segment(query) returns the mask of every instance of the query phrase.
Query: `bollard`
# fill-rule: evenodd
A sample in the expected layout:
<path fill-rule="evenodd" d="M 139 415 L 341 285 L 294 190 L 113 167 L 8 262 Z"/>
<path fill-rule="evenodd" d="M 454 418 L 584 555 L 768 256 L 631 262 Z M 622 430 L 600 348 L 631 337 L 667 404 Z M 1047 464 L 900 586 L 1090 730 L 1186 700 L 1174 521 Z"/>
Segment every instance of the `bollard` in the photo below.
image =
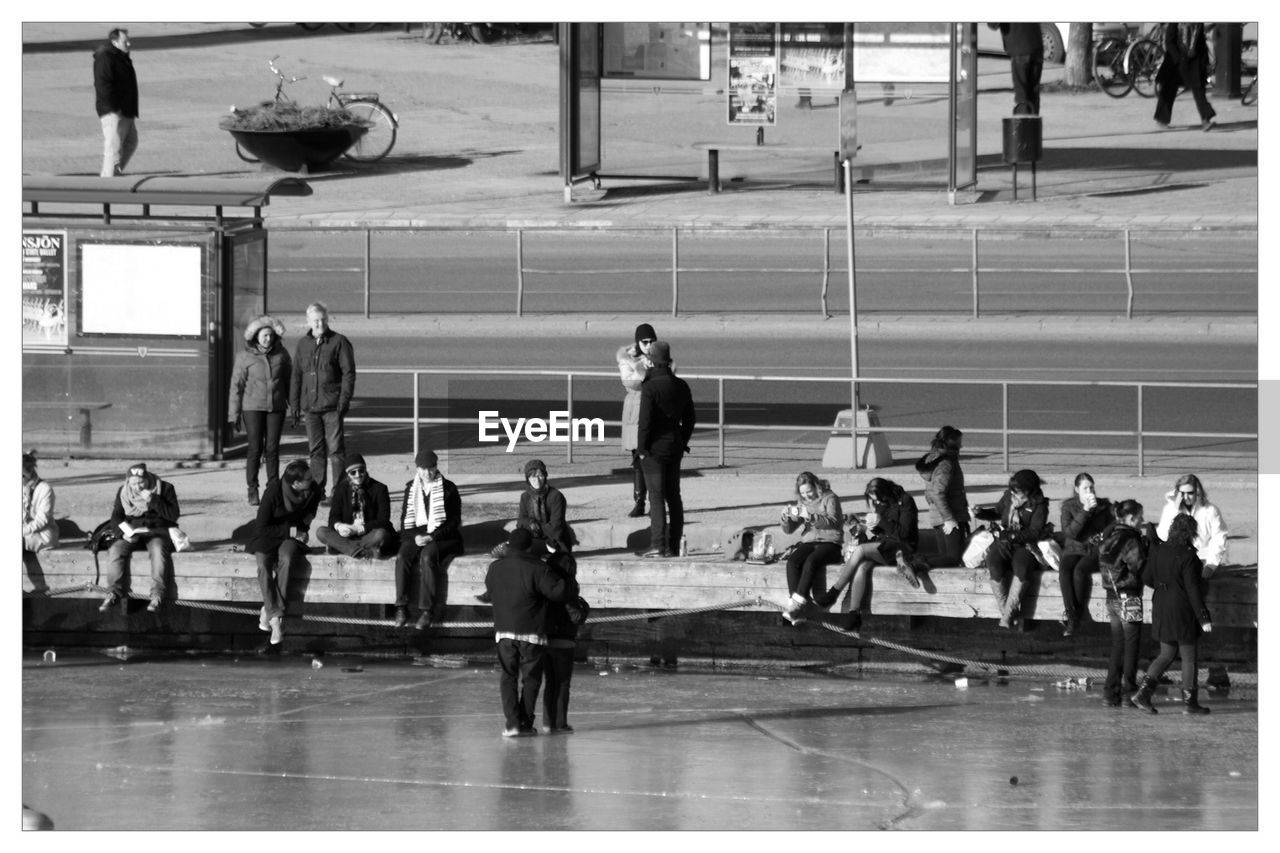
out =
<path fill-rule="evenodd" d="M 57 657 L 56 652 L 51 649 L 45 651 L 43 654 L 43 662 L 46 664 L 55 664 Z"/>

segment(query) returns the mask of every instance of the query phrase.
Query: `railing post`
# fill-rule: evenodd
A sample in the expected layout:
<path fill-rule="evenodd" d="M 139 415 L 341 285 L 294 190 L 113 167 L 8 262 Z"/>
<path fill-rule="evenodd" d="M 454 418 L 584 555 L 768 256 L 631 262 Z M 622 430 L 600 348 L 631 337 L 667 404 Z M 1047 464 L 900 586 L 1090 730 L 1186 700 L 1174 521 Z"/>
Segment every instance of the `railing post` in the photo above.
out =
<path fill-rule="evenodd" d="M 363 230 L 365 235 L 364 248 L 364 315 L 367 320 L 371 317 L 371 243 L 372 229 L 367 228 Z"/>
<path fill-rule="evenodd" d="M 979 317 L 979 279 L 978 266 L 979 262 L 978 249 L 978 231 L 975 227 L 972 232 L 972 249 L 971 256 L 972 266 L 971 270 L 972 284 L 972 315 L 975 319 Z"/>
<path fill-rule="evenodd" d="M 824 242 L 822 278 L 820 304 L 822 317 L 826 319 L 830 318 L 827 302 L 830 276 L 830 228 L 823 228 Z"/>
<path fill-rule="evenodd" d="M 419 450 L 419 442 L 420 426 L 419 422 L 420 414 L 420 374 L 416 369 L 413 373 L 413 401 L 412 405 L 413 417 L 413 451 L 415 459 Z"/>
<path fill-rule="evenodd" d="M 574 440 L 573 417 L 573 374 L 569 372 L 566 376 L 566 401 L 569 423 L 569 439 L 566 443 L 567 449 L 567 463 L 573 464 L 573 444 Z"/>
<path fill-rule="evenodd" d="M 1132 319 L 1133 314 L 1134 292 L 1131 257 L 1131 232 L 1127 227 L 1124 231 L 1125 274 L 1127 286 L 1127 294 L 1126 319 Z"/>
<path fill-rule="evenodd" d="M 518 317 L 522 315 L 523 302 L 524 276 L 522 229 L 516 229 L 517 275 L 517 298 L 516 313 Z"/>
<path fill-rule="evenodd" d="M 724 467 L 726 463 L 725 444 L 725 409 L 724 378 L 719 376 L 717 380 L 718 390 L 718 434 L 719 456 L 719 467 Z"/>
<path fill-rule="evenodd" d="M 678 227 L 672 227 L 672 318 L 676 317 L 678 313 L 679 281 Z"/>
<path fill-rule="evenodd" d="M 1002 382 L 1002 430 L 1003 446 L 1004 468 L 1005 473 L 1010 472 L 1009 430 L 1008 382 Z"/>
<path fill-rule="evenodd" d="M 1139 476 L 1145 476 L 1144 471 L 1144 459 L 1145 451 L 1143 414 L 1144 404 L 1144 387 L 1140 382 L 1137 386 L 1137 422 L 1138 444 L 1138 472 Z"/>

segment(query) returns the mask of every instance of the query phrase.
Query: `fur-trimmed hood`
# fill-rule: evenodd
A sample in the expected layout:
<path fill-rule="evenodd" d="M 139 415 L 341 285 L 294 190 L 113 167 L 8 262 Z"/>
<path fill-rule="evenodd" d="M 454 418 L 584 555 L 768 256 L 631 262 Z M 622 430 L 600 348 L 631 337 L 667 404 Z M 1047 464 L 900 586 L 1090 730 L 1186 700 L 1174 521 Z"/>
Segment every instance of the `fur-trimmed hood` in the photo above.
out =
<path fill-rule="evenodd" d="M 270 328 L 275 332 L 278 343 L 282 341 L 286 329 L 282 322 L 268 315 L 261 315 L 248 324 L 244 332 L 244 337 L 247 343 L 254 345 L 258 332 L 265 328 Z"/>

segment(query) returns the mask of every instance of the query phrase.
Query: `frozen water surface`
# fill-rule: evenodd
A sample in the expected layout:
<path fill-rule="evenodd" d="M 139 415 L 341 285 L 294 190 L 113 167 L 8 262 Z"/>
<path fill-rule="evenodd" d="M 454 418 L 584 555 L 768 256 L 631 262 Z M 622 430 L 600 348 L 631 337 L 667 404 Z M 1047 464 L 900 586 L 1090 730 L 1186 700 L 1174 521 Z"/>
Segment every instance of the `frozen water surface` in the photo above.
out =
<path fill-rule="evenodd" d="M 1257 693 L 1210 698 L 1208 717 L 1186 717 L 1168 695 L 1159 699 L 1160 715 L 1102 708 L 1098 690 L 1057 691 L 1049 681 L 970 679 L 967 690 L 947 679 L 905 676 L 836 677 L 577 666 L 569 717 L 576 734 L 504 740 L 495 668 L 423 668 L 406 662 L 327 656 L 316 669 L 308 657 L 113 658 L 85 651 L 47 664 L 31 657 L 23 671 L 23 802 L 50 815 L 58 829 L 541 829 L 553 830 L 866 829 L 1258 829 Z"/>

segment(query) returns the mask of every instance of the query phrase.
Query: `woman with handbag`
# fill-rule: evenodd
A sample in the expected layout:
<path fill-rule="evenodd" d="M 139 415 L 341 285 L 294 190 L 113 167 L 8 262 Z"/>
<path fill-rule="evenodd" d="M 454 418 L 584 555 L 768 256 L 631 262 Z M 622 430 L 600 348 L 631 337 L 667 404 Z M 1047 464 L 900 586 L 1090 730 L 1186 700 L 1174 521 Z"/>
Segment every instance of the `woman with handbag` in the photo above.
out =
<path fill-rule="evenodd" d="M 1111 631 L 1111 652 L 1108 672 L 1104 686 L 1103 706 L 1120 707 L 1122 694 L 1136 689 L 1136 671 L 1143 615 L 1141 572 L 1147 556 L 1147 538 L 1143 518 L 1143 505 L 1130 499 L 1115 503 L 1113 513 L 1116 520 L 1105 529 L 1102 543 L 1096 550 L 1102 584 L 1106 592 L 1106 603 Z"/>
<path fill-rule="evenodd" d="M 1207 714 L 1210 710 L 1198 704 L 1198 644 L 1201 634 L 1212 630 L 1211 617 L 1205 606 L 1200 589 L 1202 564 L 1193 547 L 1197 526 L 1194 517 L 1180 514 L 1171 522 L 1166 542 L 1154 544 L 1142 569 L 1142 582 L 1155 590 L 1152 602 L 1152 635 L 1160 644 L 1160 653 L 1151 663 L 1139 689 L 1130 699 L 1132 705 L 1157 714 L 1150 698 L 1159 680 L 1175 656 L 1181 656 L 1183 713 L 1188 714 Z"/>
<path fill-rule="evenodd" d="M 830 488 L 829 483 L 806 471 L 797 476 L 795 488 L 797 500 L 795 504 L 783 508 L 781 518 L 782 530 L 787 534 L 803 527 L 800 541 L 791 548 L 787 563 L 787 580 L 790 599 L 782 615 L 786 621 L 796 625 L 800 620 L 796 614 L 810 601 L 813 587 L 820 589 L 825 585 L 825 567 L 842 561 L 843 525 L 844 518 L 839 499 Z"/>
<path fill-rule="evenodd" d="M 1032 469 L 1021 469 L 1013 475 L 996 508 L 999 520 L 996 524 L 995 540 L 986 552 L 986 562 L 990 576 L 990 584 L 1001 614 L 999 624 L 1003 628 L 1012 628 L 1020 608 L 1022 591 L 1031 571 L 1039 565 L 1036 554 L 1037 543 L 1047 535 L 1048 502 L 1041 489 L 1042 481 Z"/>
<path fill-rule="evenodd" d="M 929 510 L 929 522 L 938 533 L 941 544 L 940 553 L 926 560 L 931 568 L 960 566 L 966 542 L 969 536 L 969 509 L 959 457 L 963 435 L 959 429 L 946 425 L 939 430 L 932 441 L 930 449 L 915 465 L 917 471 L 926 484 L 925 495 Z"/>
<path fill-rule="evenodd" d="M 228 420 L 237 431 L 244 430 L 247 438 L 246 476 L 248 504 L 253 506 L 259 505 L 259 476 L 260 462 L 264 457 L 268 485 L 279 478 L 279 444 L 286 412 L 291 379 L 291 358 L 282 341 L 285 328 L 281 322 L 268 315 L 262 315 L 249 323 L 244 332 L 245 345 L 237 355 L 232 373 L 228 412 Z"/>
<path fill-rule="evenodd" d="M 1081 615 L 1087 606 L 1090 573 L 1098 570 L 1098 549 L 1105 531 L 1112 521 L 1112 507 L 1107 499 L 1097 497 L 1093 478 L 1088 473 L 1082 472 L 1075 477 L 1073 496 L 1063 501 L 1061 507 L 1061 529 L 1063 536 L 1063 553 L 1059 566 L 1059 583 L 1064 607 L 1062 637 L 1072 637 L 1078 629 Z"/>

